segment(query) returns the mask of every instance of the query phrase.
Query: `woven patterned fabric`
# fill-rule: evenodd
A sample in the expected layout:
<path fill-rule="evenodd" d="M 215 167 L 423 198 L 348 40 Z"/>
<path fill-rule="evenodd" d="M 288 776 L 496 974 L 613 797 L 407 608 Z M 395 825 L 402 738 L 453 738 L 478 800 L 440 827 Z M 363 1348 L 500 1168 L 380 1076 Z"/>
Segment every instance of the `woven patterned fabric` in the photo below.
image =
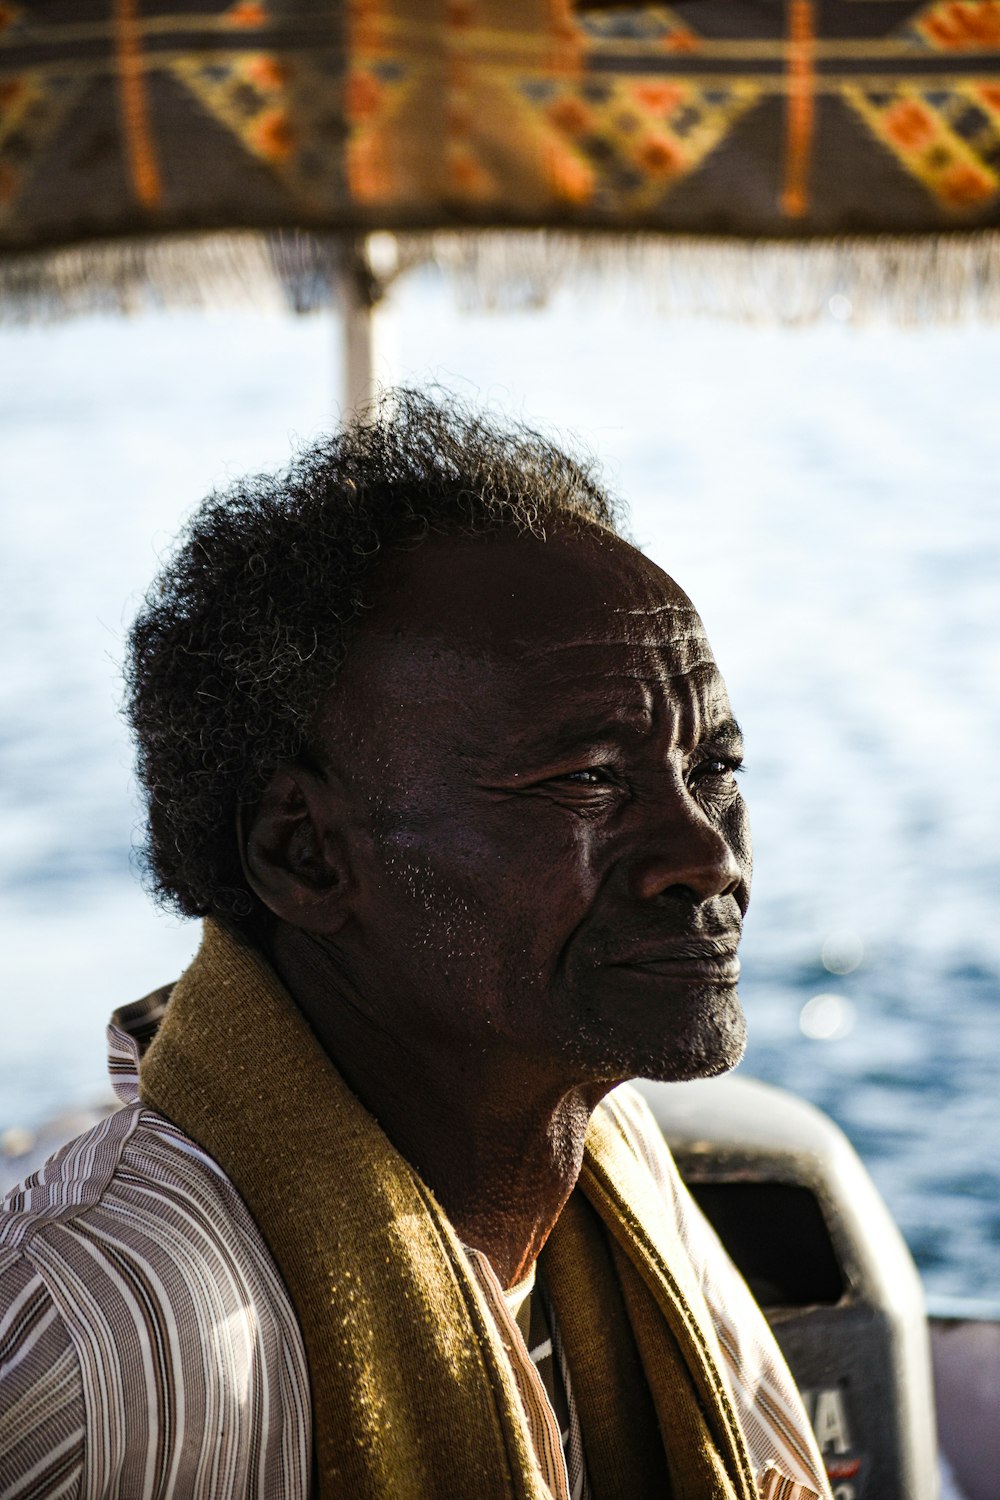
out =
<path fill-rule="evenodd" d="M 0 250 L 46 248 L 98 238 L 245 227 L 334 231 L 521 226 L 778 237 L 979 229 L 1000 223 L 1000 0 L 681 0 L 673 6 L 575 8 L 566 0 L 233 0 L 0 0 Z"/>

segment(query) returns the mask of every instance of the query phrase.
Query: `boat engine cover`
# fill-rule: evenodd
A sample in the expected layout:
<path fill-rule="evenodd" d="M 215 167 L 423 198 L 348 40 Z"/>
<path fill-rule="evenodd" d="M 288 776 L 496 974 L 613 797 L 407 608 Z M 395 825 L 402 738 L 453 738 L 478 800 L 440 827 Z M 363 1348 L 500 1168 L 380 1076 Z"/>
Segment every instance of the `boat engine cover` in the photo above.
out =
<path fill-rule="evenodd" d="M 639 1083 L 671 1148 L 684 1179 L 762 1307 L 803 1396 L 829 1474 L 834 1500 L 937 1500 L 939 1488 L 929 1336 L 922 1286 L 911 1256 L 871 1178 L 841 1130 L 823 1113 L 789 1092 L 749 1079 L 727 1077 L 676 1084 Z"/>

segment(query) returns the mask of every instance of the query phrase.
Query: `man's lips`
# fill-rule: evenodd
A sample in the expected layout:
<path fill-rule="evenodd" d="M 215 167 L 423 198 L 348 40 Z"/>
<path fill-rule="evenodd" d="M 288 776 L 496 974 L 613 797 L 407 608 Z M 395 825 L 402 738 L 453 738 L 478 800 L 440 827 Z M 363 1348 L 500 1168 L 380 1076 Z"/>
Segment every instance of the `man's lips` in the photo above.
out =
<path fill-rule="evenodd" d="M 735 984 L 739 979 L 740 965 L 736 950 L 736 940 L 698 940 L 687 939 L 671 944 L 659 944 L 634 950 L 611 961 L 610 967 L 672 979 L 700 979 L 720 983 Z"/>

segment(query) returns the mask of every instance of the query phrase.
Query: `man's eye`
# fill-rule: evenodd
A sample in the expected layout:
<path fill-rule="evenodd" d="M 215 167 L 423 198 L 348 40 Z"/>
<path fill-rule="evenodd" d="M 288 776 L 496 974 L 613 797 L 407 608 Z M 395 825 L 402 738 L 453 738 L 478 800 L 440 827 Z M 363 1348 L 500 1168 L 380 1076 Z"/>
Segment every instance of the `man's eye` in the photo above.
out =
<path fill-rule="evenodd" d="M 572 772 L 556 779 L 581 786 L 597 786 L 611 783 L 613 779 L 610 774 L 602 768 L 588 768 Z"/>
<path fill-rule="evenodd" d="M 700 761 L 695 768 L 695 774 L 701 776 L 719 777 L 727 775 L 733 775 L 741 773 L 744 769 L 742 761 L 709 756 Z"/>

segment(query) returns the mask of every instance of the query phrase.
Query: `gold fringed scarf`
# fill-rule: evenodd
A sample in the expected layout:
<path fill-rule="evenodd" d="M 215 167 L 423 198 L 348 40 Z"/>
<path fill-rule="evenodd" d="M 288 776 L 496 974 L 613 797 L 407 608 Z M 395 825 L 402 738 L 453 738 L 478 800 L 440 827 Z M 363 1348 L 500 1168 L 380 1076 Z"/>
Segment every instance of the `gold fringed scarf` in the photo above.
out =
<path fill-rule="evenodd" d="M 216 1160 L 239 1190 L 271 1251 L 298 1315 L 309 1363 L 319 1500 L 548 1500 L 508 1360 L 465 1255 L 443 1210 L 340 1078 L 274 973 L 254 950 L 208 920 L 200 953 L 175 987 L 165 1019 L 141 1066 L 141 1097 L 192 1137 Z M 747 1448 L 721 1379 L 700 1293 L 684 1283 L 688 1260 L 650 1178 L 605 1112 L 598 1110 L 591 1124 L 581 1179 L 545 1250 L 544 1267 L 570 1364 L 595 1500 L 640 1500 L 670 1493 L 677 1500 L 755 1500 Z"/>

